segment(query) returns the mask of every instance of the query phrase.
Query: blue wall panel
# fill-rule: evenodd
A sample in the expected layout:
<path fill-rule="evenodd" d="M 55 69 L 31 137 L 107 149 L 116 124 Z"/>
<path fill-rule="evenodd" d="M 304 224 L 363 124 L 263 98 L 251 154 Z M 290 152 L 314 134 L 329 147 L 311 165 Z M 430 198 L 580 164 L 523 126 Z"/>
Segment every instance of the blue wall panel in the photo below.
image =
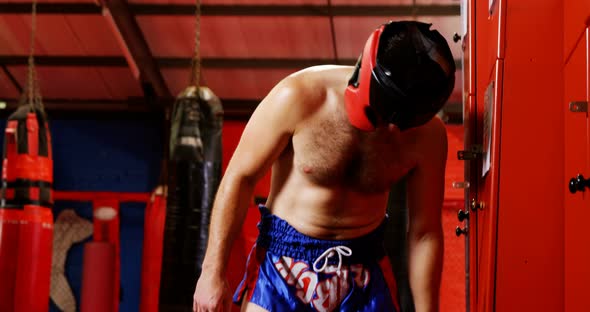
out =
<path fill-rule="evenodd" d="M 64 191 L 151 192 L 157 183 L 160 169 L 162 150 L 162 122 L 156 118 L 125 120 L 119 118 L 114 120 L 68 119 L 50 120 L 53 144 L 55 190 Z M 121 204 L 121 272 L 122 300 L 119 311 L 129 312 L 138 311 L 140 282 L 141 252 L 143 238 L 144 204 Z M 70 249 L 66 263 L 66 274 L 79 305 L 82 265 L 82 244 L 77 244 Z M 92 203 L 57 202 L 54 211 L 56 217 L 62 209 L 73 208 L 80 216 L 91 219 L 92 211 Z M 0 147 L 3 143 L 5 123 L 5 119 L 0 122 L 2 134 L 0 138 Z M 50 311 L 59 311 L 53 305 Z"/>

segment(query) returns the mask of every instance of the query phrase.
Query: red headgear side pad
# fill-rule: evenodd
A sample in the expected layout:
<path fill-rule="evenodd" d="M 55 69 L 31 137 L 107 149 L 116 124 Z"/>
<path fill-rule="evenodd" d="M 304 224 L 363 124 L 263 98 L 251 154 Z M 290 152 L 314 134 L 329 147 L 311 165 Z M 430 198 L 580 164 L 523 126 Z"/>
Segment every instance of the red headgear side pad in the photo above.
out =
<path fill-rule="evenodd" d="M 366 42 L 363 52 L 356 66 L 355 72 L 345 92 L 345 105 L 349 120 L 352 125 L 357 128 L 366 131 L 371 131 L 375 130 L 375 126 L 369 119 L 367 113 L 370 104 L 369 100 L 371 79 L 372 71 L 376 63 L 376 57 L 379 39 L 384 28 L 382 25 L 379 29 L 376 29 Z"/>

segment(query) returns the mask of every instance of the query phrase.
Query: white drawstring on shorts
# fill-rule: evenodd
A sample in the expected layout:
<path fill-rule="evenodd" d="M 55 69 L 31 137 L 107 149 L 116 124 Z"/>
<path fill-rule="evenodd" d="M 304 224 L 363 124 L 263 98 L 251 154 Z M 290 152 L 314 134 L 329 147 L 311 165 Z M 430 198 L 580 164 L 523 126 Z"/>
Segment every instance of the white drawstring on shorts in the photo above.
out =
<path fill-rule="evenodd" d="M 327 267 L 329 258 L 333 256 L 337 253 L 338 255 L 338 259 L 337 274 L 340 275 L 340 271 L 342 264 L 342 256 L 352 256 L 352 251 L 349 247 L 343 246 L 335 246 L 327 249 L 314 261 L 313 266 L 314 271 L 319 273 L 324 271 Z M 317 267 L 318 263 L 324 259 L 323 265 L 318 269 Z"/>

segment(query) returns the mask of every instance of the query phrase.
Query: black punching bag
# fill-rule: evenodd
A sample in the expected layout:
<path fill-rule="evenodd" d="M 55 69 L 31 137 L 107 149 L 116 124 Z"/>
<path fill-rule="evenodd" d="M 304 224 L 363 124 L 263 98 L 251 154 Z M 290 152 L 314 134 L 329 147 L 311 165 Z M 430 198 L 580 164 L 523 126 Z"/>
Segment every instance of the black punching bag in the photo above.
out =
<path fill-rule="evenodd" d="M 408 220 L 408 213 L 406 195 L 406 179 L 404 178 L 391 187 L 389 197 L 387 211 L 389 217 L 386 229 L 386 233 L 385 244 L 397 285 L 401 312 L 414 312 L 414 307 L 413 300 L 409 282 L 408 267 L 408 247 L 407 242 Z"/>
<path fill-rule="evenodd" d="M 170 158 L 169 169 L 167 207 L 164 234 L 159 306 L 159 311 L 192 311 L 192 300 L 196 282 L 201 272 L 201 267 L 207 246 L 208 228 L 214 197 L 217 191 L 221 177 L 223 107 L 219 99 L 209 88 L 192 86 L 184 90 L 177 98 L 171 116 Z"/>

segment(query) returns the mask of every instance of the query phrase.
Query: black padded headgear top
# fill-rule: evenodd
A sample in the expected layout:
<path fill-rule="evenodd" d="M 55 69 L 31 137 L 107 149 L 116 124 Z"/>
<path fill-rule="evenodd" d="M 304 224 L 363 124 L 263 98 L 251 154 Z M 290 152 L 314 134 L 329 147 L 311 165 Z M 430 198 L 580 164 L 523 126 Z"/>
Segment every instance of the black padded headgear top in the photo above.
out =
<path fill-rule="evenodd" d="M 431 24 L 412 21 L 388 22 L 375 30 L 366 43 L 364 50 L 356 65 L 355 70 L 345 94 L 345 102 L 350 121 L 357 128 L 368 131 L 374 130 L 379 120 L 397 125 L 402 130 L 422 125 L 432 119 L 444 104 L 450 95 L 454 87 L 455 73 L 455 66 L 446 41 L 436 30 L 430 30 Z M 404 68 L 405 72 L 384 66 L 384 59 L 383 52 L 387 47 L 392 37 L 398 37 L 402 40 L 411 40 L 403 47 L 414 51 L 404 51 L 406 57 L 415 64 L 415 68 Z M 408 78 L 407 71 L 419 71 L 424 66 L 435 68 L 434 72 L 442 83 L 436 90 L 425 90 L 420 87 L 420 83 L 415 84 Z M 449 53 L 446 57 L 440 52 L 446 49 Z"/>

